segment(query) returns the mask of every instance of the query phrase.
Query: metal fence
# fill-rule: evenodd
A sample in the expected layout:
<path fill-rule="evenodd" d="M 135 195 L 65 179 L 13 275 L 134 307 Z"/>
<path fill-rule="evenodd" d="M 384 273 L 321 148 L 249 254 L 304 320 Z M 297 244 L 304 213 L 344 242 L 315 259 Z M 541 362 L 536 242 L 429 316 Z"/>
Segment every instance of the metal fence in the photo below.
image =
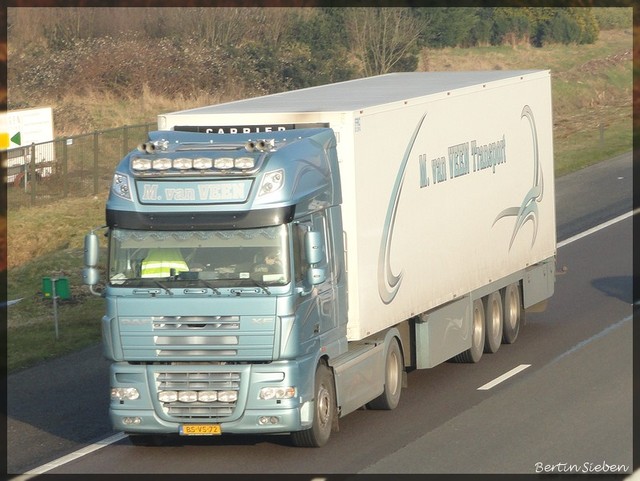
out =
<path fill-rule="evenodd" d="M 53 141 L 6 150 L 6 172 L 7 200 L 10 208 L 28 205 L 40 205 L 52 203 L 66 197 L 76 197 L 106 193 L 110 186 L 115 167 L 124 156 L 139 144 L 147 139 L 148 132 L 156 128 L 156 123 L 151 123 L 104 130 L 82 135 L 60 138 Z"/>

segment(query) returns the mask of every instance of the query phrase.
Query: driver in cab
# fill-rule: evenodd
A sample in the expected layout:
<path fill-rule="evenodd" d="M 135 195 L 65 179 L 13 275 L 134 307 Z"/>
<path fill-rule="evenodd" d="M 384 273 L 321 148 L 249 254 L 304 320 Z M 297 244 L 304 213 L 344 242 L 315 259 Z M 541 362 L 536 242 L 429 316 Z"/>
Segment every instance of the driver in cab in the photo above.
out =
<path fill-rule="evenodd" d="M 149 250 L 147 257 L 142 261 L 141 270 L 141 278 L 147 278 L 162 277 L 167 278 L 180 272 L 185 272 L 190 270 L 181 253 L 180 249 L 176 248 L 155 248 Z"/>

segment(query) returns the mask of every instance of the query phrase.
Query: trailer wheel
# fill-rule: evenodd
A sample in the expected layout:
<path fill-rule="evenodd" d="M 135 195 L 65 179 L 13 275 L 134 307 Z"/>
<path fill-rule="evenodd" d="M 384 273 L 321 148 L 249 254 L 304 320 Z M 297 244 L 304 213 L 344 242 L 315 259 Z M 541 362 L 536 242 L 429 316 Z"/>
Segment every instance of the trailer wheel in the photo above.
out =
<path fill-rule="evenodd" d="M 402 384 L 403 365 L 404 365 L 402 354 L 395 336 L 388 347 L 385 362 L 385 383 L 383 393 L 378 397 L 368 403 L 367 407 L 371 409 L 382 410 L 392 410 L 396 408 L 399 403 L 401 394 Z"/>
<path fill-rule="evenodd" d="M 472 344 L 470 348 L 463 352 L 457 355 L 453 358 L 455 362 L 466 363 L 475 363 L 479 361 L 483 354 L 485 341 L 485 311 L 483 301 L 480 299 L 476 299 L 473 303 L 472 330 L 471 335 Z"/>
<path fill-rule="evenodd" d="M 313 423 L 311 428 L 301 431 L 291 433 L 291 437 L 294 444 L 299 447 L 320 447 L 327 443 L 330 436 L 337 411 L 335 400 L 335 389 L 331 370 L 322 362 L 317 365 L 315 376 L 315 391 Z"/>
<path fill-rule="evenodd" d="M 499 348 L 502 340 L 503 332 L 503 305 L 501 296 L 499 291 L 493 293 L 488 296 L 486 303 L 485 322 L 485 341 L 484 352 L 491 353 L 495 353 Z"/>
<path fill-rule="evenodd" d="M 511 344 L 515 342 L 519 333 L 522 316 L 522 311 L 519 284 L 515 283 L 506 287 L 504 292 L 503 303 L 504 320 L 503 327 L 502 342 L 506 344 Z"/>

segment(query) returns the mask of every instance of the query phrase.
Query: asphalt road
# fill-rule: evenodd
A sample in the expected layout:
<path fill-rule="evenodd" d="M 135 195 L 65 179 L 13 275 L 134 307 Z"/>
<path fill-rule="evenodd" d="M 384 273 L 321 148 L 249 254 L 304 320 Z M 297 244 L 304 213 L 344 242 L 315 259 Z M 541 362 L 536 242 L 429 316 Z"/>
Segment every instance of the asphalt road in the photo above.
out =
<path fill-rule="evenodd" d="M 632 394 L 631 218 L 558 250 L 558 260 L 569 267 L 569 271 L 556 282 L 556 293 L 546 312 L 529 316 L 525 335 L 518 346 L 507 354 L 511 365 L 532 364 L 521 375 L 483 396 L 480 402 L 448 419 L 434 430 L 427 432 L 396 452 L 388 455 L 363 470 L 367 473 L 423 472 L 428 473 L 535 473 L 547 466 L 557 466 L 555 473 L 562 473 L 560 465 L 579 466 L 582 474 L 585 463 L 632 467 Z M 614 249 L 617 255 L 597 255 Z M 482 366 L 482 376 L 489 369 Z"/>
<path fill-rule="evenodd" d="M 394 412 L 357 411 L 340 420 L 340 433 L 334 433 L 328 445 L 319 450 L 302 450 L 291 447 L 288 437 L 227 436 L 219 438 L 191 439 L 178 438 L 165 446 L 154 448 L 133 447 L 126 439 L 56 468 L 49 473 L 496 473 L 534 473 L 539 469 L 557 473 L 568 470 L 632 465 L 632 385 L 631 378 L 632 254 L 631 219 L 627 219 L 558 249 L 558 267 L 566 265 L 569 271 L 557 279 L 556 292 L 545 313 L 531 314 L 515 346 L 503 346 L 495 355 L 485 355 L 478 365 L 447 364 L 409 374 L 409 388 L 405 390 L 399 407 Z M 102 359 L 99 345 L 8 377 L 8 473 L 23 473 L 113 434 L 108 422 L 108 363 Z M 558 237 L 560 241 L 631 210 L 632 161 L 631 153 L 556 180 Z M 520 365 L 531 365 L 510 379 L 487 391 L 477 388 Z"/>
<path fill-rule="evenodd" d="M 632 186 L 633 182 L 632 153 L 628 153 L 559 178 L 555 182 L 556 194 L 557 240 L 561 241 L 606 221 L 616 216 L 632 210 Z"/>

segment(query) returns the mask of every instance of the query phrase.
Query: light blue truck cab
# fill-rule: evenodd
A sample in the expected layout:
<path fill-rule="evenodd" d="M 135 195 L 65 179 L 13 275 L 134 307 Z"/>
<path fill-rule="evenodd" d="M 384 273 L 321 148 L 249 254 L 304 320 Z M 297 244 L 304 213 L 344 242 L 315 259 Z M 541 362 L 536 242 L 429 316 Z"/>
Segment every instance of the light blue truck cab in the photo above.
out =
<path fill-rule="evenodd" d="M 335 358 L 346 351 L 346 301 L 340 205 L 341 197 L 335 138 L 330 128 L 277 132 L 257 141 L 255 134 L 218 135 L 167 131 L 151 132 L 148 142 L 126 156 L 117 167 L 106 208 L 108 244 L 108 278 L 104 294 L 107 307 L 102 322 L 105 356 L 114 361 L 111 368 L 111 395 L 110 416 L 115 429 L 131 433 L 169 433 L 196 434 L 298 432 L 297 444 L 324 444 L 332 426 L 314 425 L 314 403 L 318 389 L 314 384 L 316 368 L 323 365 L 320 357 Z M 184 266 L 145 275 L 145 261 L 153 251 L 155 261 L 166 251 L 166 262 L 184 262 Z M 323 403 L 334 402 L 333 387 L 327 389 Z"/>

